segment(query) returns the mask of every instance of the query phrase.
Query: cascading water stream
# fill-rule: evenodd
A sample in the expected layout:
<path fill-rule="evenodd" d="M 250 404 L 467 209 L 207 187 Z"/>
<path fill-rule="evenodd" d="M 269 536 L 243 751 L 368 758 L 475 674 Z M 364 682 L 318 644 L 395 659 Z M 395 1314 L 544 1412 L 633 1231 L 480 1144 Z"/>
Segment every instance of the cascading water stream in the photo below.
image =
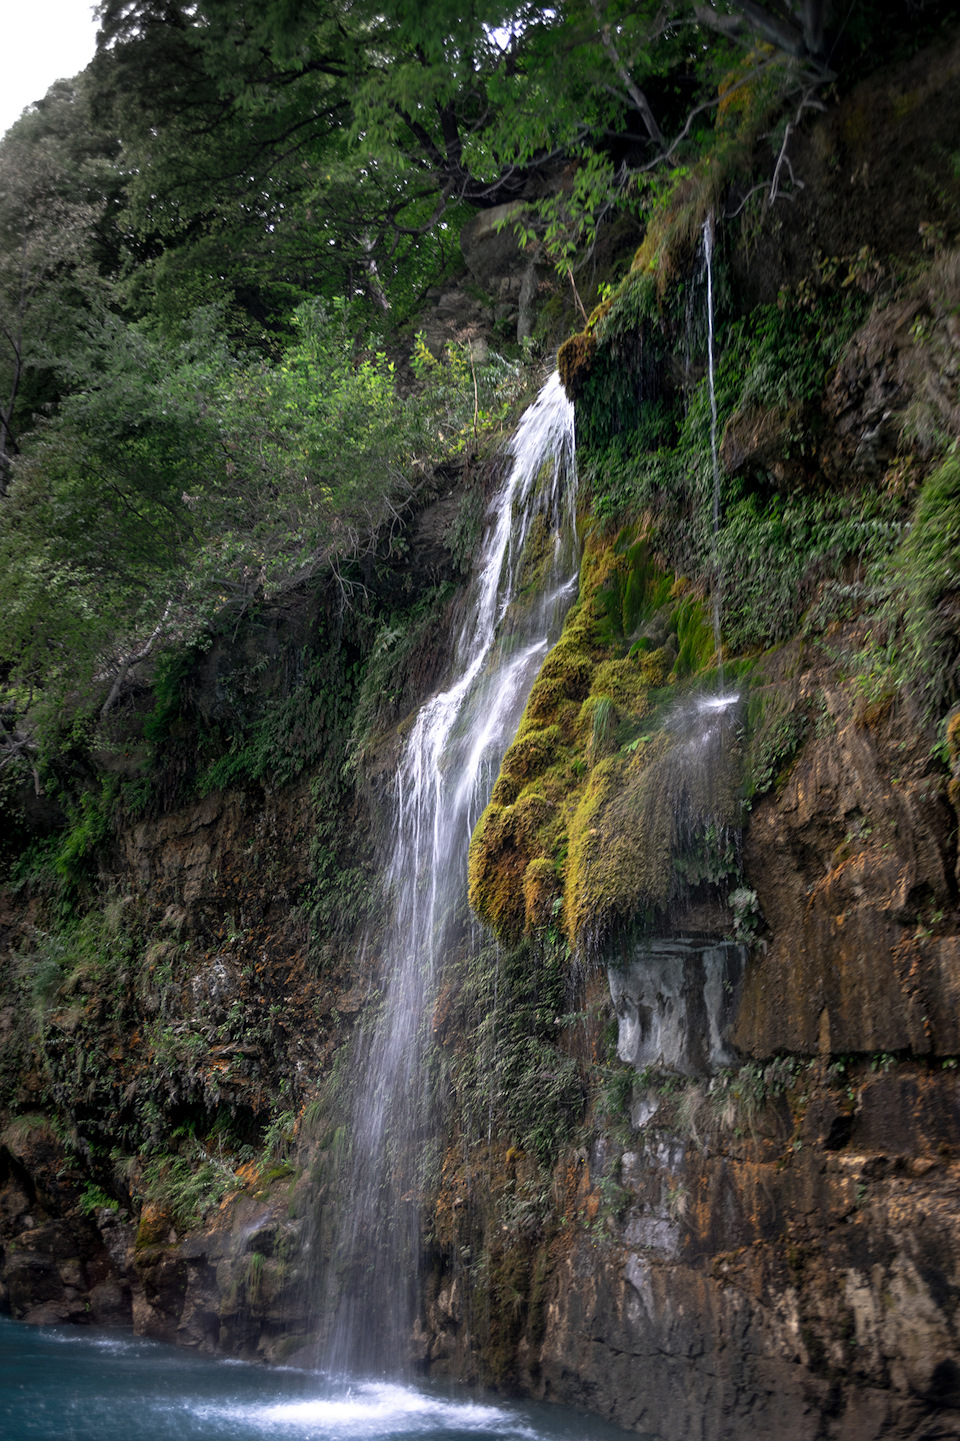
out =
<path fill-rule="evenodd" d="M 523 417 L 510 448 L 512 465 L 494 501 L 464 624 L 454 649 L 453 682 L 421 706 L 401 757 L 395 788 L 394 845 L 385 890 L 392 911 L 383 934 L 384 990 L 376 1023 L 368 1029 L 356 1067 L 348 1194 L 338 1198 L 342 1219 L 330 1269 L 329 1307 L 337 1310 L 328 1362 L 339 1371 L 396 1371 L 405 1353 L 415 1312 L 419 1235 L 418 1197 L 433 1142 L 428 1056 L 438 967 L 467 924 L 466 865 L 469 841 L 546 650 L 558 634 L 576 583 L 578 560 L 574 523 L 575 487 L 573 408 L 555 374 Z M 535 597 L 516 600 L 525 548 L 535 522 L 548 532 L 546 573 Z"/>
<path fill-rule="evenodd" d="M 721 628 L 721 582 L 719 558 L 720 500 L 720 472 L 717 442 L 718 417 L 715 382 L 713 280 L 712 263 L 714 235 L 714 219 L 712 211 L 703 224 L 703 240 L 707 285 L 708 350 L 708 376 L 711 416 L 710 433 L 713 481 L 711 562 L 712 570 L 712 619 L 719 674 L 719 688 L 722 693 L 724 683 Z"/>

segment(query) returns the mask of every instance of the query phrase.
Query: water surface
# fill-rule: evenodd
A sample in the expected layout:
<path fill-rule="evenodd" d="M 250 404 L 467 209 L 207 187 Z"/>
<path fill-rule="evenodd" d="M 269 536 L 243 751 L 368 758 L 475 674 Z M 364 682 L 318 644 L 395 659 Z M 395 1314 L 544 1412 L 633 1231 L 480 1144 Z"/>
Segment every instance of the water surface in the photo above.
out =
<path fill-rule="evenodd" d="M 628 1433 L 564 1408 L 510 1404 L 453 1391 L 378 1381 L 334 1382 L 318 1374 L 208 1358 L 122 1333 L 53 1328 L 34 1329 L 0 1318 L 0 1435 L 7 1441 L 185 1441 L 382 1441 L 403 1437 L 413 1441 L 473 1441 L 484 1437 L 513 1441 L 622 1441 Z"/>

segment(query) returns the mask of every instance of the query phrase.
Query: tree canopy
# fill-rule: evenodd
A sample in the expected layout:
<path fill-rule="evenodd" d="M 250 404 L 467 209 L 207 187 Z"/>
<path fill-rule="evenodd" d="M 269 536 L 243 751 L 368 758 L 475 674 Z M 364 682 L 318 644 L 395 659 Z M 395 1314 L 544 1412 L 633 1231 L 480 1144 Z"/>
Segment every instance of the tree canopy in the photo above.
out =
<path fill-rule="evenodd" d="M 352 585 L 344 567 L 390 530 L 437 446 L 467 434 L 513 367 L 495 356 L 486 369 L 464 351 L 438 363 L 420 347 L 417 385 L 401 387 L 383 348 L 386 330 L 416 316 L 426 290 L 460 262 L 459 229 L 476 210 L 521 201 L 511 214 L 541 258 L 569 268 L 607 215 L 628 210 L 640 221 L 710 148 L 786 144 L 788 114 L 877 39 L 879 9 L 864 1 L 833 22 L 817 0 L 563 0 L 557 5 L 366 0 L 102 0 L 99 54 L 81 77 L 57 85 L 0 139 L 0 608 L 0 684 L 14 712 L 69 704 L 110 705 L 119 677 L 156 642 L 182 643 L 221 616 L 326 565 Z"/>
<path fill-rule="evenodd" d="M 160 5 L 151 0 L 104 0 L 97 77 L 102 112 L 114 117 L 124 136 L 129 201 L 136 226 L 162 243 L 153 274 L 161 291 L 175 277 L 199 299 L 222 298 L 227 268 L 235 291 L 285 286 L 313 293 L 324 283 L 365 288 L 375 303 L 394 293 L 402 305 L 442 257 L 444 227 L 462 224 L 465 206 L 487 206 L 554 193 L 563 170 L 584 171 L 573 205 L 584 213 L 626 195 L 635 176 L 677 159 L 720 104 L 718 85 L 733 66 L 751 58 L 735 86 L 776 67 L 782 89 L 801 89 L 823 74 L 814 3 L 802 7 L 807 30 L 786 6 L 625 3 L 621 0 L 570 0 L 555 8 L 491 3 L 483 6 L 281 0 L 257 5 L 218 0 Z"/>

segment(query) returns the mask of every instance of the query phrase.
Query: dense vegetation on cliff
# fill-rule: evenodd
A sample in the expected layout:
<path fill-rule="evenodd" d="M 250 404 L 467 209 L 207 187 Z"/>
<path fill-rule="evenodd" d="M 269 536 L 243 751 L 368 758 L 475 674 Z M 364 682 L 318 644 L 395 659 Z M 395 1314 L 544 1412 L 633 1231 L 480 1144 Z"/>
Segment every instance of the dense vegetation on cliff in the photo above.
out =
<path fill-rule="evenodd" d="M 144 662 L 233 624 L 256 596 L 269 597 L 312 571 L 332 567 L 349 590 L 358 562 L 401 522 L 433 462 L 504 406 L 508 362 L 475 360 L 469 324 L 439 366 L 422 345 L 412 375 L 407 365 L 423 294 L 460 264 L 457 231 L 474 207 L 516 201 L 500 223 L 518 228 L 535 282 L 559 293 L 541 333 L 563 339 L 563 275 L 578 306 L 596 297 L 597 236 L 618 216 L 641 222 L 661 293 L 705 213 L 721 201 L 740 227 L 756 225 L 778 191 L 790 202 L 791 134 L 823 93 L 925 33 L 906 12 L 882 33 L 868 5 L 824 33 L 820 7 L 619 8 L 589 2 L 556 10 L 510 9 L 415 16 L 404 7 L 279 6 L 103 4 L 101 52 L 85 74 L 56 86 L 14 126 L 0 148 L 3 273 L 0 372 L 0 603 L 3 609 L 4 769 L 52 765 L 65 735 L 91 733 Z M 791 364 L 783 348 L 813 348 L 782 403 L 800 406 L 857 312 L 848 303 L 838 330 L 812 294 L 802 299 L 790 337 L 770 331 L 761 369 Z M 676 436 L 656 405 L 642 424 L 659 457 L 649 479 L 660 498 L 674 489 L 664 457 L 705 441 L 702 420 L 692 411 Z M 613 316 L 653 314 L 643 283 L 613 301 Z M 745 362 L 750 330 L 726 347 L 722 385 Z M 862 263 L 845 303 L 878 280 L 869 260 Z M 611 515 L 624 498 L 597 492 L 598 513 Z M 630 463 L 621 446 L 601 490 Z M 768 395 L 752 381 L 740 400 L 763 405 Z M 695 543 L 679 561 L 688 571 L 702 562 Z M 733 585 L 740 570 L 731 551 L 722 560 Z M 749 638 L 735 600 L 729 624 Z M 598 412 L 589 426 L 623 429 Z M 922 24 L 935 28 L 939 12 L 926 6 Z"/>
<path fill-rule="evenodd" d="M 313 1324 L 295 1287 L 298 1225 L 317 1210 L 323 1237 L 349 1155 L 350 1039 L 377 1009 L 381 798 L 415 707 L 441 680 L 500 459 L 496 446 L 554 354 L 578 413 L 580 591 L 536 681 L 471 846 L 471 903 L 499 944 L 452 954 L 430 1023 L 430 1074 L 447 1130 L 423 1158 L 425 1303 L 437 1362 L 530 1386 L 562 1270 L 588 1251 L 601 1272 L 631 1228 L 714 1280 L 756 1242 L 754 1290 L 796 1288 L 811 1367 L 827 1388 L 851 1367 L 850 1328 L 790 1186 L 818 1185 L 853 1232 L 876 1174 L 809 1181 L 807 1157 L 873 1134 L 867 1101 L 884 1079 L 938 1098 L 960 1054 L 955 981 L 960 428 L 960 163 L 953 106 L 960 65 L 948 7 L 855 5 L 845 19 L 806 5 L 687 5 L 441 6 L 105 2 L 101 53 L 86 74 L 56 86 L 0 141 L 0 942 L 0 1180 L 14 1229 L 53 1216 L 92 1257 L 114 1223 L 133 1227 L 125 1293 L 56 1305 L 128 1315 L 130 1285 L 156 1331 L 275 1356 Z M 730 964 L 715 984 L 725 1019 L 708 1077 L 685 1063 L 624 1063 L 598 956 L 630 969 L 637 945 L 689 933 L 714 937 Z M 684 759 L 698 694 L 721 677 L 742 696 L 693 771 Z M 273 1218 L 238 1259 L 215 1216 L 229 1195 L 239 1233 L 260 1206 Z M 175 1239 L 207 1217 L 208 1274 L 188 1281 Z M 19 1315 L 37 1300 L 16 1243 L 1 1273 Z M 551 543 L 544 528 L 531 533 L 520 570 L 532 595 Z M 704 226 L 711 231 L 715 374 L 709 374 Z M 496 261 L 465 273 L 460 243 L 481 232 Z M 620 1018 L 660 1003 L 620 991 Z M 930 1148 L 955 1144 L 943 1118 L 929 1121 Z"/>

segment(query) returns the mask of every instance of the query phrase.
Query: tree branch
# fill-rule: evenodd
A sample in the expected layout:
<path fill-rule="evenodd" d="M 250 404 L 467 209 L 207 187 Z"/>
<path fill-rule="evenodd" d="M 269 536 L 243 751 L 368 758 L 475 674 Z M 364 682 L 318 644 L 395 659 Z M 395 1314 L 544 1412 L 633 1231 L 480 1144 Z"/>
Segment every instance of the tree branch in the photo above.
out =
<path fill-rule="evenodd" d="M 143 648 L 138 652 L 129 656 L 121 663 L 109 693 L 100 711 L 101 719 L 105 718 L 113 706 L 130 669 L 147 659 L 166 622 L 172 602 L 168 601 L 160 620 Z"/>
<path fill-rule="evenodd" d="M 636 108 L 640 113 L 651 139 L 659 145 L 663 144 L 664 138 L 655 119 L 647 98 L 637 86 L 620 56 L 612 36 L 610 25 L 603 22 L 598 0 L 589 0 L 595 16 L 601 40 L 616 71 Z"/>

